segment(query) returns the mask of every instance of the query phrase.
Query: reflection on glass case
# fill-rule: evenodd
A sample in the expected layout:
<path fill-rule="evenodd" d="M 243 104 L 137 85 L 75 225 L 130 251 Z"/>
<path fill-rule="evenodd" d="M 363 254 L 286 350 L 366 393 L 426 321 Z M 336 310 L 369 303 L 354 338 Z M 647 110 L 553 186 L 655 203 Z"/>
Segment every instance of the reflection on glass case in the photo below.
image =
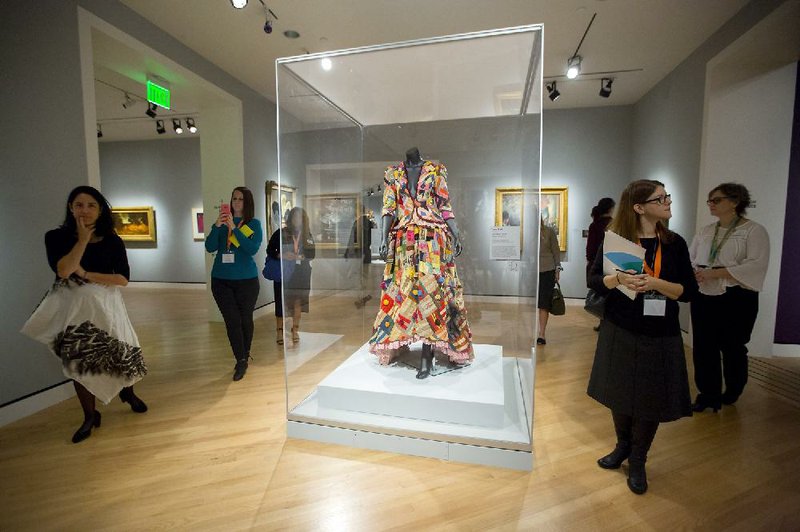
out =
<path fill-rule="evenodd" d="M 541 88 L 542 28 L 536 25 L 281 59 L 277 61 L 279 170 L 278 186 L 295 192 L 294 209 L 285 224 L 282 253 L 288 431 L 290 436 L 423 456 L 522 469 L 532 468 L 534 356 L 540 207 Z M 315 250 L 312 258 L 303 254 L 304 244 Z"/>

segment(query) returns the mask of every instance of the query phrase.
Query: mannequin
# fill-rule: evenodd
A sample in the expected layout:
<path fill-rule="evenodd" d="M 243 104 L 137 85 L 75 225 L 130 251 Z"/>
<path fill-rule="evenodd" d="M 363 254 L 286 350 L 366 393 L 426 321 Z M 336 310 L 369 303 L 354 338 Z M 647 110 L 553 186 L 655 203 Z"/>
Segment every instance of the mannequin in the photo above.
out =
<path fill-rule="evenodd" d="M 469 363 L 473 358 L 470 333 L 463 302 L 463 296 L 453 261 L 462 251 L 458 228 L 450 206 L 446 182 L 446 167 L 423 160 L 417 147 L 407 150 L 403 163 L 387 168 L 385 179 L 384 204 L 379 255 L 387 264 L 384 275 L 382 305 L 376 320 L 376 330 L 370 342 L 372 352 L 380 355 L 382 364 L 388 363 L 390 355 L 386 354 L 399 345 L 407 345 L 418 338 L 424 341 L 417 378 L 426 379 L 432 370 L 434 345 L 449 355 L 452 361 L 459 363 Z M 395 261 L 396 253 L 401 253 L 402 257 Z M 421 309 L 428 313 L 424 317 Z"/>

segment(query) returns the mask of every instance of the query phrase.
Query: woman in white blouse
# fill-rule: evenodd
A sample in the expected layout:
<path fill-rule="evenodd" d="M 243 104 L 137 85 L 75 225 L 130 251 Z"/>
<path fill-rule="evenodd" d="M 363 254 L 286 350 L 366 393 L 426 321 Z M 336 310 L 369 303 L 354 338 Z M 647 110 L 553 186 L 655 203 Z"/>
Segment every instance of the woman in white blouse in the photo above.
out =
<path fill-rule="evenodd" d="M 690 256 L 699 286 L 699 293 L 691 304 L 695 382 L 699 391 L 692 409 L 698 413 L 710 407 L 715 413 L 724 404 L 733 405 L 742 393 L 748 378 L 747 348 L 758 312 L 758 293 L 762 289 L 769 262 L 769 237 L 763 226 L 744 217 L 751 198 L 747 188 L 740 184 L 724 183 L 709 191 L 707 203 L 711 213 L 718 221 L 700 229 L 690 246 Z M 721 392 L 724 373 L 725 391 Z"/>

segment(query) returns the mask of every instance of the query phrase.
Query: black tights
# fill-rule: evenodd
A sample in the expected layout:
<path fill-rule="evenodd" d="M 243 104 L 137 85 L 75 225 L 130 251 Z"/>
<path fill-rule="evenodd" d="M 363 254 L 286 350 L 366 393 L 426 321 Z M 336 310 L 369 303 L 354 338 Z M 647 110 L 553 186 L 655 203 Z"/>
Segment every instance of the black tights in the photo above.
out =
<path fill-rule="evenodd" d="M 96 398 L 88 389 L 78 382 L 73 380 L 73 384 L 80 403 L 83 410 L 84 418 L 83 427 L 86 428 L 90 427 L 94 421 L 94 414 L 96 406 Z M 136 396 L 133 392 L 133 385 L 122 389 L 120 393 L 121 395 L 126 393 L 130 396 Z"/>
<path fill-rule="evenodd" d="M 629 447 L 631 452 L 629 460 L 637 461 L 643 463 L 646 461 L 647 455 L 658 428 L 659 422 L 637 418 L 616 412 L 612 411 L 613 420 L 617 437 L 617 445 L 621 447 Z"/>

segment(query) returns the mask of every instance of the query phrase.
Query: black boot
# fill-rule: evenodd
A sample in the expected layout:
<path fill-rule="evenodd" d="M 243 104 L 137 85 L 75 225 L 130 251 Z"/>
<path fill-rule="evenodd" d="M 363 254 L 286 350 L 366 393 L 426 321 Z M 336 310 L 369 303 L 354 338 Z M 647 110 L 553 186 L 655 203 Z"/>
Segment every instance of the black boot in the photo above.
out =
<path fill-rule="evenodd" d="M 430 374 L 432 369 L 433 361 L 433 355 L 432 346 L 425 344 L 427 345 L 423 345 L 420 362 L 420 367 L 416 376 L 417 379 L 423 379 L 427 378 Z"/>
<path fill-rule="evenodd" d="M 120 391 L 119 396 L 123 403 L 128 403 L 133 411 L 137 413 L 142 413 L 147 412 L 148 408 L 146 404 L 137 396 L 135 394 L 133 390 L 133 385 L 128 387 L 125 387 Z"/>
<path fill-rule="evenodd" d="M 242 379 L 245 375 L 247 371 L 248 367 L 248 360 L 249 356 L 241 359 L 237 360 L 235 367 L 233 378 L 233 381 L 238 381 Z"/>
<path fill-rule="evenodd" d="M 702 412 L 708 408 L 711 408 L 715 413 L 720 410 L 722 401 L 719 397 L 713 398 L 707 395 L 702 394 L 698 394 L 692 406 L 693 412 Z"/>
<path fill-rule="evenodd" d="M 597 462 L 600 467 L 606 469 L 618 469 L 625 460 L 630 456 L 631 450 L 631 441 L 632 417 L 617 413 L 612 411 L 612 416 L 614 423 L 617 442 L 615 449 L 607 455 L 600 458 Z"/>
<path fill-rule="evenodd" d="M 639 419 L 634 419 L 633 423 L 632 434 L 631 454 L 628 461 L 629 465 L 627 484 L 632 493 L 643 494 L 647 491 L 648 487 L 645 465 L 648 453 L 658 427 L 659 422 Z"/>

